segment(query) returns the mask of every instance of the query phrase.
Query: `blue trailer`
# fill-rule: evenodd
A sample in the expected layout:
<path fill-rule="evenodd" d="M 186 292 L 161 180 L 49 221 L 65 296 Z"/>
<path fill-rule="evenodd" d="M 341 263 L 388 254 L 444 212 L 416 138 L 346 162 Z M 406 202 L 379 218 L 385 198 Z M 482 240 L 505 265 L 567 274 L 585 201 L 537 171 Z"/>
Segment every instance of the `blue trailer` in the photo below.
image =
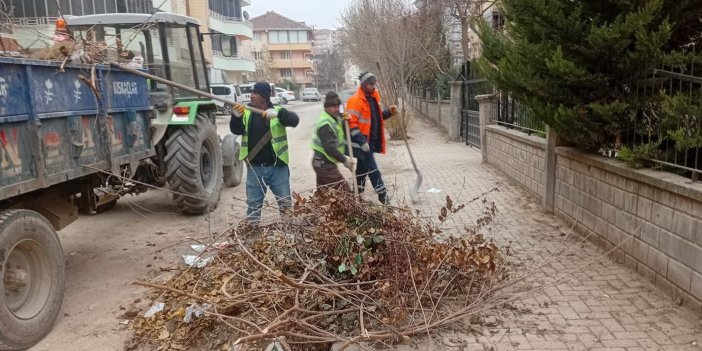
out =
<path fill-rule="evenodd" d="M 63 73 L 59 69 L 60 63 L 0 57 L 0 211 L 0 239 L 0 259 L 2 263 L 4 304 L 0 308 L 0 346 L 9 349 L 27 346 L 26 341 L 33 343 L 48 330 L 60 308 L 63 295 L 63 257 L 57 232 L 78 217 L 78 207 L 112 203 L 117 199 L 110 196 L 107 203 L 93 194 L 93 189 L 105 184 L 106 174 L 156 155 L 149 130 L 152 113 L 146 79 L 111 69 L 107 66 L 65 65 Z M 96 91 L 91 88 L 91 78 L 96 82 Z"/>
<path fill-rule="evenodd" d="M 94 174 L 96 169 L 111 170 L 155 155 L 149 130 L 152 113 L 146 79 L 118 71 L 112 70 L 107 66 L 96 66 L 94 70 L 98 91 L 102 96 L 98 98 L 90 87 L 90 78 L 93 74 L 93 67 L 85 65 L 66 65 L 63 72 L 59 72 L 60 63 L 8 58 L 0 58 L 0 200 L 12 199 L 21 195 Z"/>
<path fill-rule="evenodd" d="M 222 185 L 235 186 L 241 182 L 243 167 L 237 156 L 239 146 L 232 134 L 220 139 L 215 126 L 216 106 L 214 102 L 105 65 L 40 61 L 17 58 L 0 58 L 0 274 L 0 350 L 15 350 L 29 348 L 48 333 L 61 307 L 64 290 L 64 259 L 57 232 L 78 218 L 78 212 L 95 213 L 109 209 L 121 195 L 142 193 L 150 186 L 168 187 L 178 208 L 184 212 L 197 214 L 211 211 L 218 203 Z M 98 40 L 115 39 L 124 44 L 116 49 L 118 57 L 128 50 L 137 50 L 145 58 L 142 69 L 155 75 L 209 92 L 209 85 L 197 19 L 166 13 L 151 14 L 115 14 L 67 17 L 73 36 Z M 126 39 L 137 39 L 130 46 Z"/>

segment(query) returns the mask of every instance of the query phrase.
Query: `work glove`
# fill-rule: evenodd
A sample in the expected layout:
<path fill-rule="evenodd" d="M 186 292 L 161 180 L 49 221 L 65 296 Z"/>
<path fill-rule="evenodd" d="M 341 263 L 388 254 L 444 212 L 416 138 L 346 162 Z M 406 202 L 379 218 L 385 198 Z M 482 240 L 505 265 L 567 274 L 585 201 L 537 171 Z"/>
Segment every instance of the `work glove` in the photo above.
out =
<path fill-rule="evenodd" d="M 347 112 L 343 112 L 341 115 L 344 121 L 350 121 L 350 116 Z"/>
<path fill-rule="evenodd" d="M 398 113 L 398 107 L 395 105 L 391 105 L 389 109 L 390 114 L 394 116 L 395 115 Z"/>
<path fill-rule="evenodd" d="M 232 111 L 233 115 L 237 118 L 241 118 L 243 115 L 245 111 L 245 107 L 244 105 L 240 103 L 237 103 L 232 106 Z"/>
<path fill-rule="evenodd" d="M 353 171 L 354 166 L 357 164 L 357 159 L 353 157 L 346 157 L 343 163 L 345 167 L 352 171 Z"/>
<path fill-rule="evenodd" d="M 361 150 L 365 152 L 370 152 L 370 147 L 368 143 L 367 142 L 361 145 Z"/>
<path fill-rule="evenodd" d="M 277 118 L 278 115 L 278 111 L 273 108 L 269 108 L 263 112 L 262 117 L 265 119 L 273 119 Z"/>

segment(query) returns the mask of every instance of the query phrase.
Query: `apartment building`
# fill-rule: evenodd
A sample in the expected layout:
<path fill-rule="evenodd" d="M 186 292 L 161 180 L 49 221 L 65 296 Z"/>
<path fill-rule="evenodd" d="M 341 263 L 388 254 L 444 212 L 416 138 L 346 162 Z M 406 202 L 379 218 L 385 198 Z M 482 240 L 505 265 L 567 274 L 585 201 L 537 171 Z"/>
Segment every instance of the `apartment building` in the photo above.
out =
<path fill-rule="evenodd" d="M 455 65 L 461 65 L 466 60 L 473 60 L 479 57 L 482 53 L 482 49 L 479 37 L 472 29 L 468 29 L 468 38 L 467 42 L 468 48 L 467 52 L 469 57 L 465 57 L 462 38 L 462 30 L 460 21 L 452 14 L 453 8 L 435 0 L 415 0 L 414 5 L 420 10 L 426 9 L 430 6 L 443 6 L 442 17 L 447 44 L 451 52 L 452 60 Z M 481 13 L 484 19 L 496 29 L 501 28 L 504 24 L 504 19 L 498 7 L 491 1 L 481 1 L 479 4 Z"/>
<path fill-rule="evenodd" d="M 296 21 L 272 11 L 268 11 L 264 14 L 251 19 L 253 26 L 253 39 L 248 45 L 254 53 L 259 65 L 269 65 L 265 69 L 270 69 L 279 80 L 289 80 L 307 86 L 313 86 L 312 38 L 313 28 L 302 22 Z M 270 63 L 268 59 L 266 56 L 270 57 Z"/>
<path fill-rule="evenodd" d="M 318 30 L 313 30 L 313 36 L 312 45 L 313 55 L 317 56 L 333 50 L 338 44 L 338 39 L 335 30 L 325 29 L 320 29 Z"/>
<path fill-rule="evenodd" d="M 24 48 L 43 48 L 51 45 L 55 27 L 55 22 L 59 15 L 85 15 L 109 13 L 152 13 L 156 11 L 170 12 L 197 18 L 201 24 L 200 30 L 204 35 L 204 53 L 210 69 L 210 82 L 215 83 L 227 82 L 236 84 L 248 81 L 251 74 L 255 72 L 255 63 L 252 55 L 241 47 L 242 41 L 253 39 L 253 26 L 247 19 L 248 15 L 242 8 L 252 5 L 250 0 L 80 0 L 12 0 L 13 12 L 13 34 L 20 46 Z M 220 34 L 226 34 L 230 41 L 233 55 L 225 57 L 222 52 Z"/>
<path fill-rule="evenodd" d="M 86 15 L 106 13 L 152 13 L 154 0 L 51 0 L 11 0 L 12 14 L 12 30 L 19 45 L 24 48 L 44 48 L 53 44 L 52 39 L 54 32 L 56 19 L 61 15 Z"/>
<path fill-rule="evenodd" d="M 242 42 L 253 39 L 253 27 L 244 8 L 251 5 L 251 0 L 220 0 L 196 1 L 192 0 L 188 2 L 187 15 L 199 19 L 202 24 L 200 30 L 206 35 L 203 44 L 206 59 L 210 64 L 210 83 L 224 83 L 241 84 L 249 81 L 256 68 L 255 62 L 250 50 L 242 46 Z M 225 56 L 222 49 L 222 34 L 226 34 L 230 41 L 228 45 L 232 50 L 232 56 Z"/>

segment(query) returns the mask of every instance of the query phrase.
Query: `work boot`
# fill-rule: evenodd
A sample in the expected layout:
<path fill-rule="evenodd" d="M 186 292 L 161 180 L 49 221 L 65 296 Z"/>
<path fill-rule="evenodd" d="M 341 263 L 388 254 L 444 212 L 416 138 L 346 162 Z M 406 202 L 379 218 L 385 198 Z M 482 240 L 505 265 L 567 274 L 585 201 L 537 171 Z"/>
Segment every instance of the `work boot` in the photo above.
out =
<path fill-rule="evenodd" d="M 384 205 L 388 205 L 389 201 L 389 199 L 387 195 L 387 192 L 380 192 L 382 193 L 378 193 L 378 199 L 380 203 Z"/>

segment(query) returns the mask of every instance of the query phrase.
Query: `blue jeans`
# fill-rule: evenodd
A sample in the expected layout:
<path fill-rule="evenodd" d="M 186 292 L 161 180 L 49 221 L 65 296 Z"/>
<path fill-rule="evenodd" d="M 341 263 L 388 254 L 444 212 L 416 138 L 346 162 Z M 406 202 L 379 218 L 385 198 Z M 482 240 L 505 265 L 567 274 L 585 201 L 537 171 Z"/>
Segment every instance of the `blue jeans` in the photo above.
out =
<path fill-rule="evenodd" d="M 283 213 L 292 206 L 290 184 L 289 182 L 290 174 L 288 165 L 283 164 L 272 166 L 261 166 L 253 165 L 247 167 L 246 194 L 247 192 L 247 218 L 249 222 L 257 224 L 260 221 L 261 211 L 267 190 L 269 187 L 274 195 L 278 204 L 280 212 Z"/>
<path fill-rule="evenodd" d="M 356 157 L 358 161 L 356 171 L 356 179 L 360 194 L 365 190 L 366 177 L 370 178 L 373 188 L 377 194 L 385 194 L 386 190 L 382 176 L 375 160 L 373 152 L 364 152 L 358 148 L 353 148 L 354 157 Z"/>

